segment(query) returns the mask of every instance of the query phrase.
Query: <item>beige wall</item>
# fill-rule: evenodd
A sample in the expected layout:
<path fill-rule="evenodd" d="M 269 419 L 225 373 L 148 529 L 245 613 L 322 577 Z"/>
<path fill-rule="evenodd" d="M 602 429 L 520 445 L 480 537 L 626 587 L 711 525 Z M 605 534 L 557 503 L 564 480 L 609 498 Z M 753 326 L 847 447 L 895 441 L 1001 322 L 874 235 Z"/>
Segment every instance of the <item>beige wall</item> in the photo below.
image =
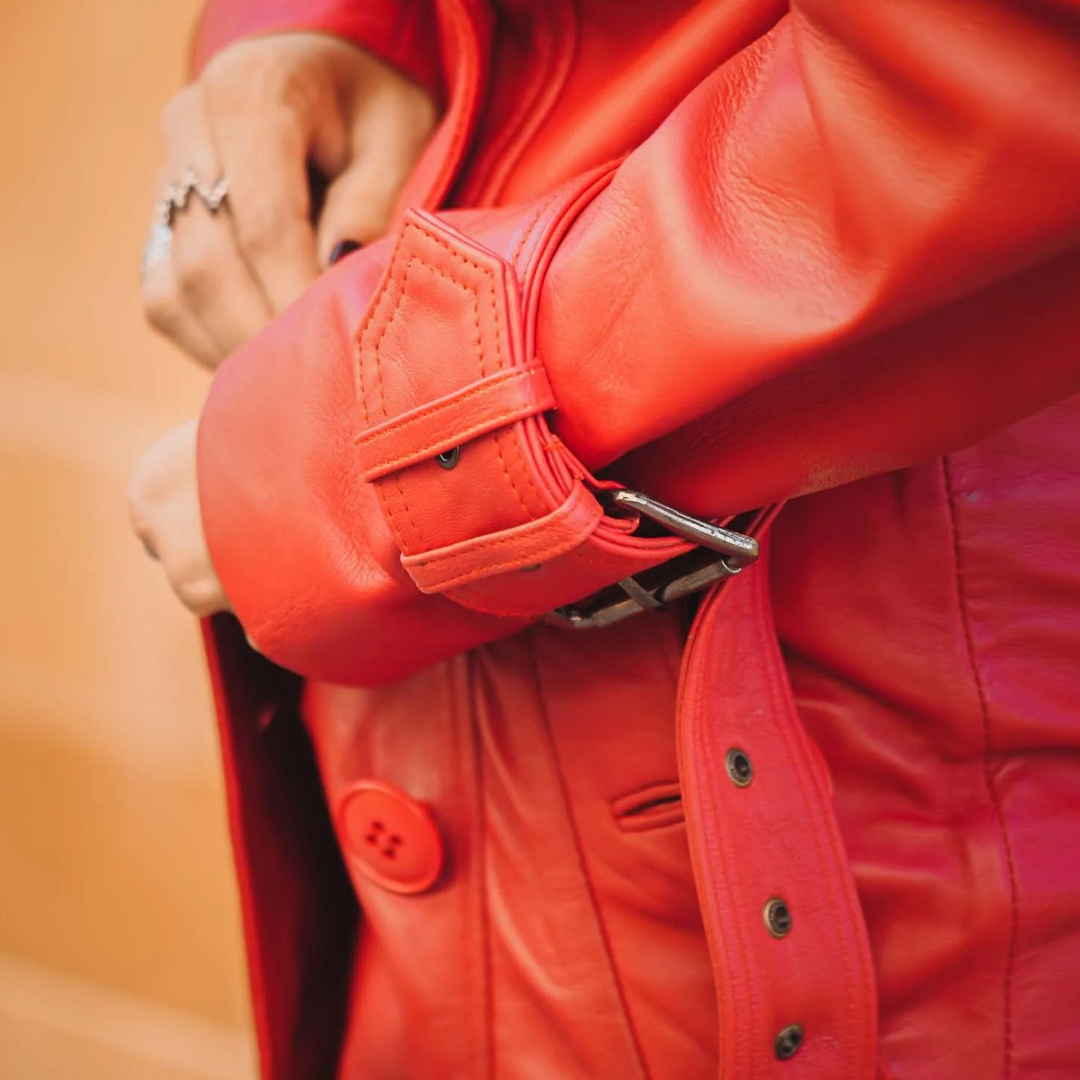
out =
<path fill-rule="evenodd" d="M 124 491 L 129 467 L 147 441 L 196 412 L 206 379 L 141 325 L 136 268 L 152 195 L 159 107 L 180 84 L 196 0 L 0 0 L 0 1005 L 0 1080 L 239 1079 L 253 1075 L 234 886 L 231 877 L 216 750 L 195 626 L 174 603 L 126 527 Z"/>

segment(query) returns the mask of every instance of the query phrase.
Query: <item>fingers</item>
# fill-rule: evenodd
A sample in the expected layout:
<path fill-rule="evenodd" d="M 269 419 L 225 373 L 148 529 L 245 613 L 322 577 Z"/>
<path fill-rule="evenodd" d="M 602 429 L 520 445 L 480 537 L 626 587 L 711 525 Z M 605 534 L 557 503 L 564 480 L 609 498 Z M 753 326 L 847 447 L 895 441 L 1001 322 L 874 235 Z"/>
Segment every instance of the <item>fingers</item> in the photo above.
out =
<path fill-rule="evenodd" d="M 229 187 L 228 199 L 236 245 L 275 314 L 281 311 L 304 291 L 318 273 L 307 168 L 312 132 L 309 112 L 278 96 L 252 103 L 250 96 L 260 88 L 248 69 L 226 65 L 208 69 L 203 83 L 213 137 Z M 333 111 L 333 103 L 328 101 L 324 109 Z"/>
<path fill-rule="evenodd" d="M 193 421 L 163 437 L 146 452 L 135 467 L 129 487 L 129 510 L 133 530 L 151 555 L 159 562 L 172 589 L 189 610 L 202 616 L 229 609 L 229 604 L 210 560 L 203 530 L 198 495 L 196 464 L 197 422 Z"/>
<path fill-rule="evenodd" d="M 214 215 L 197 195 L 190 196 L 186 208 L 173 214 L 170 258 L 149 267 L 143 281 L 144 302 L 151 322 L 202 362 L 213 366 L 259 331 L 270 318 L 270 308 L 237 249 L 228 218 L 228 202 Z M 166 147 L 166 160 L 159 189 L 160 198 L 165 198 L 167 182 L 175 182 L 190 170 L 211 185 L 221 173 L 211 137 L 202 90 L 196 84 L 175 97 L 163 113 L 162 126 Z"/>
<path fill-rule="evenodd" d="M 319 266 L 330 266 L 334 260 L 333 256 L 342 243 L 367 244 L 383 235 L 392 212 L 397 189 L 389 187 L 378 173 L 379 158 L 369 155 L 353 164 L 327 187 L 323 209 L 318 225 L 317 248 Z"/>
<path fill-rule="evenodd" d="M 172 341 L 195 361 L 207 367 L 214 368 L 223 357 L 220 347 L 203 329 L 196 318 L 184 306 L 172 262 L 170 257 L 161 259 L 145 269 L 141 281 L 141 298 L 143 309 L 149 322 L 164 336 Z"/>
<path fill-rule="evenodd" d="M 224 176 L 229 190 L 221 211 L 213 214 L 198 195 L 172 214 L 165 244 L 147 249 L 158 260 L 145 268 L 142 299 L 150 322 L 199 361 L 212 367 L 250 338 L 309 286 L 342 241 L 368 242 L 386 232 L 398 194 L 435 126 L 436 112 L 430 96 L 355 46 L 318 34 L 287 34 L 235 43 L 212 60 L 197 83 L 182 92 L 167 106 L 162 123 L 167 152 L 158 198 L 190 170 L 209 186 Z M 309 165 L 328 181 L 315 233 Z"/>
<path fill-rule="evenodd" d="M 349 135 L 349 146 L 344 169 L 327 170 L 331 178 L 318 224 L 317 245 L 319 264 L 324 267 L 330 264 L 332 251 L 343 241 L 371 242 L 386 233 L 399 195 L 435 125 L 436 114 L 432 101 L 421 91 L 391 73 L 370 90 L 354 110 Z"/>

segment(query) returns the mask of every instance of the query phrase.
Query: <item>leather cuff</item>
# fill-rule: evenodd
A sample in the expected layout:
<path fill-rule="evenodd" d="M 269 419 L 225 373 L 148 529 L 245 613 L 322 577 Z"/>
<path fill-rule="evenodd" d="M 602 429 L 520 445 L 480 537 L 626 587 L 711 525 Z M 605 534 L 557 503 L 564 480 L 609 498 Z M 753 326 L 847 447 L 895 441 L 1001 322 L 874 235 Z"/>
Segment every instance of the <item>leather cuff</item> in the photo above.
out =
<path fill-rule="evenodd" d="M 565 231 L 608 179 L 607 173 L 583 179 L 553 198 L 520 234 L 496 239 L 514 243 L 510 260 L 465 236 L 431 214 L 407 212 L 395 250 L 359 330 L 355 372 L 363 427 L 354 442 L 361 472 L 373 485 L 407 573 L 424 593 L 444 593 L 462 605 L 492 614 L 535 617 L 686 552 L 694 546 L 679 538 L 636 537 L 637 517 L 613 510 L 604 495 L 619 486 L 592 478 L 549 428 L 548 418 L 559 404 L 530 338 L 545 268 Z"/>

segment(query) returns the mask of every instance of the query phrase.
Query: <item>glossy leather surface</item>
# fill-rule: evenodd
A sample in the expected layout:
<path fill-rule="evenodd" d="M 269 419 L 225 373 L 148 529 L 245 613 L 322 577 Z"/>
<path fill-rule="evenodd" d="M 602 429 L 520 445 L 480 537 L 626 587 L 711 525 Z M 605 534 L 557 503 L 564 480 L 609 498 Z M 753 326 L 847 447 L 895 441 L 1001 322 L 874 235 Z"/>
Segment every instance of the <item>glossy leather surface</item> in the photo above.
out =
<path fill-rule="evenodd" d="M 333 808 L 336 772 L 395 784 L 468 832 L 449 846 L 473 854 L 492 805 L 463 810 L 404 774 L 455 728 L 465 700 L 480 761 L 495 760 L 475 732 L 493 701 L 508 736 L 535 737 L 537 701 L 560 701 L 547 720 L 608 741 L 558 758 L 563 771 L 586 761 L 579 783 L 607 782 L 607 757 L 628 768 L 634 756 L 598 718 L 613 699 L 626 727 L 667 734 L 677 757 L 693 876 L 716 983 L 719 1078 L 1068 1080 L 1080 1061 L 1080 933 L 1078 720 L 1080 388 L 1080 13 L 1073 3 L 762 2 L 643 6 L 641 17 L 613 19 L 608 5 L 444 0 L 436 6 L 448 111 L 404 201 L 504 205 L 441 215 L 427 229 L 443 246 L 412 265 L 381 244 L 337 270 L 218 374 L 200 434 L 204 514 L 213 558 L 245 624 L 268 655 L 306 674 L 385 689 L 309 689 L 307 713 Z M 618 481 L 707 517 L 795 497 L 776 520 L 768 559 L 704 605 L 685 657 L 678 707 L 638 630 L 571 637 L 546 629 L 510 637 L 565 589 L 617 578 L 622 548 L 641 543 L 606 510 L 603 485 Z M 535 1060 L 558 1076 L 579 1036 L 579 1015 L 554 1003 L 511 1054 L 491 1016 L 477 1018 L 409 1067 L 399 1031 L 452 1002 L 429 1000 L 401 940 L 417 946 L 414 901 L 452 907 L 469 888 L 490 901 L 493 883 L 451 857 L 447 890 L 389 899 L 354 874 L 365 921 L 344 1039 L 343 1076 L 429 1074 L 504 1079 Z M 338 1016 L 340 990 L 276 947 L 323 919 L 317 897 L 275 914 L 262 885 L 244 890 L 267 1078 L 313 1080 L 330 1050 L 308 1035 L 311 1011 Z M 402 469 L 364 481 L 353 445 L 381 401 L 379 424 L 426 409 L 491 373 L 495 348 L 515 365 L 543 364 L 557 410 L 488 427 L 463 418 L 460 462 L 448 473 L 415 446 Z M 575 489 L 604 509 L 534 571 L 519 562 L 470 581 L 412 577 L 409 560 L 465 544 L 522 545 L 546 526 L 554 492 Z M 266 781 L 256 745 L 238 766 L 233 808 L 241 873 L 259 883 L 313 871 L 298 859 L 269 866 L 258 824 Z M 217 623 L 229 662 L 218 669 L 224 736 L 230 746 L 251 720 L 234 683 L 257 678 Z M 505 911 L 531 918 L 538 874 L 574 874 L 564 852 L 549 865 L 516 864 Z M 428 953 L 464 978 L 482 948 L 433 931 Z M 517 816 L 508 837 L 565 836 L 565 805 Z M 761 913 L 771 895 L 790 900 L 794 930 L 782 940 L 769 935 Z M 758 763 L 752 784 L 737 790 L 723 771 L 733 745 Z M 562 657 L 526 682 L 519 652 L 540 642 Z M 464 1006 L 491 990 L 516 1003 L 513 981 L 447 989 Z M 397 740 L 432 729 L 389 758 L 377 756 L 378 715 Z M 396 987 L 399 1012 L 384 1032 L 388 995 L 365 989 L 369 971 Z M 527 805 L 533 777 L 524 763 L 498 776 Z M 385 343 L 396 382 L 373 390 L 371 358 Z M 794 1023 L 806 1034 L 791 1060 L 777 1059 L 775 1038 Z M 478 935 L 491 920 L 478 908 L 439 917 Z M 643 949 L 667 939 L 661 911 L 633 933 Z M 664 983 L 667 945 L 652 952 L 644 983 Z M 373 296 L 391 297 L 378 345 L 363 330 L 380 318 Z M 471 260 L 502 285 L 483 290 L 461 270 Z M 599 1011 L 612 1034 L 626 1020 L 608 997 Z M 312 929 L 305 956 L 325 956 L 330 939 Z M 258 6 L 218 0 L 248 14 L 237 25 L 258 29 Z M 595 908 L 564 931 L 595 932 Z M 456 691 L 466 671 L 484 675 L 469 694 Z M 589 949 L 581 993 L 599 976 Z M 614 171 L 586 173 L 627 152 Z"/>

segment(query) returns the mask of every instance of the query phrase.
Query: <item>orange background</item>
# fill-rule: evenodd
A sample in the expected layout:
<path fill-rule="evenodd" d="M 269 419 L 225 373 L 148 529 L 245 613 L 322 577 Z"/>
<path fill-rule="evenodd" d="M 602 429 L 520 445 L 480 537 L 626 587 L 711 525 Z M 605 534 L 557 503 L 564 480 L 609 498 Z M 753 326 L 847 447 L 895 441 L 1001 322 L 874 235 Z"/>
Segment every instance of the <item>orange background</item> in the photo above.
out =
<path fill-rule="evenodd" d="M 0 2 L 0 618 L 0 1080 L 240 1080 L 254 1075 L 235 893 L 231 873 L 217 754 L 195 624 L 171 598 L 156 569 L 127 531 L 126 477 L 139 452 L 159 434 L 197 413 L 207 378 L 144 327 L 138 304 L 138 261 L 151 204 L 158 153 L 157 115 L 179 85 L 198 0 L 38 0 L 34 3 Z"/>

